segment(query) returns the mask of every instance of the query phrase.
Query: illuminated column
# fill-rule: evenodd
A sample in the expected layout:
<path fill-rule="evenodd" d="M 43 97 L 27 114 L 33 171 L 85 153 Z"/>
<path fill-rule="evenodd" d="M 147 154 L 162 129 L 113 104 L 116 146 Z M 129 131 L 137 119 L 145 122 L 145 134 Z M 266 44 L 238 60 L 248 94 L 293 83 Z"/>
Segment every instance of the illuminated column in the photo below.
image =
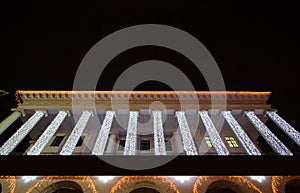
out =
<path fill-rule="evenodd" d="M 4 143 L 0 149 L 0 155 L 8 155 L 25 137 L 33 128 L 39 121 L 42 117 L 43 117 L 44 113 L 43 111 L 36 111 L 13 135 Z"/>
<path fill-rule="evenodd" d="M 162 111 L 152 111 L 153 120 L 154 136 L 155 154 L 156 155 L 166 155 L 166 151 L 164 135 L 163 131 L 162 118 Z"/>
<path fill-rule="evenodd" d="M 275 151 L 279 154 L 282 155 L 293 155 L 287 147 L 276 137 L 262 121 L 257 117 L 253 111 L 250 111 L 246 112 L 246 116 L 247 116 L 249 120 L 253 125 L 259 132 L 262 136 L 272 148 Z"/>
<path fill-rule="evenodd" d="M 39 155 L 50 140 L 57 130 L 62 123 L 66 116 L 67 116 L 67 112 L 63 111 L 59 111 L 59 112 L 52 122 L 51 123 L 46 129 L 36 142 L 27 153 L 27 155 Z"/>
<path fill-rule="evenodd" d="M 228 155 L 229 153 L 229 152 L 222 140 L 211 119 L 208 114 L 208 111 L 199 111 L 199 114 L 202 120 L 210 138 L 214 147 L 216 150 L 218 155 Z"/>
<path fill-rule="evenodd" d="M 0 123 L 0 135 L 13 123 L 21 116 L 21 113 L 18 111 L 14 111 L 13 113 Z"/>
<path fill-rule="evenodd" d="M 267 113 L 266 113 L 269 118 L 288 135 L 299 147 L 300 145 L 300 133 L 296 130 L 288 123 L 281 117 L 275 112 L 268 111 Z"/>
<path fill-rule="evenodd" d="M 100 130 L 93 149 L 92 152 L 92 154 L 97 155 L 103 155 L 108 138 L 109 132 L 110 131 L 113 120 L 115 113 L 114 111 L 107 111 L 102 126 Z"/>
<path fill-rule="evenodd" d="M 194 143 L 194 141 L 188 125 L 185 115 L 184 111 L 178 111 L 177 110 L 176 115 L 178 121 L 181 134 L 183 141 L 183 147 L 187 155 L 198 155 L 196 147 Z"/>
<path fill-rule="evenodd" d="M 222 111 L 222 114 L 225 119 L 243 146 L 249 155 L 261 155 L 260 151 L 258 150 L 252 141 L 245 132 L 233 116 L 230 111 Z"/>
<path fill-rule="evenodd" d="M 83 111 L 73 130 L 63 147 L 60 153 L 60 155 L 71 155 L 82 133 L 87 124 L 90 117 L 91 117 L 92 113 L 91 111 Z"/>
<path fill-rule="evenodd" d="M 109 136 L 108 144 L 107 147 L 107 151 L 105 152 L 109 153 L 113 153 L 115 152 L 115 148 L 116 144 L 117 133 L 111 133 Z"/>
<path fill-rule="evenodd" d="M 126 140 L 124 150 L 124 155 L 135 155 L 136 150 L 137 132 L 137 126 L 138 112 L 136 111 L 130 111 L 129 114 L 128 128 L 127 131 Z"/>

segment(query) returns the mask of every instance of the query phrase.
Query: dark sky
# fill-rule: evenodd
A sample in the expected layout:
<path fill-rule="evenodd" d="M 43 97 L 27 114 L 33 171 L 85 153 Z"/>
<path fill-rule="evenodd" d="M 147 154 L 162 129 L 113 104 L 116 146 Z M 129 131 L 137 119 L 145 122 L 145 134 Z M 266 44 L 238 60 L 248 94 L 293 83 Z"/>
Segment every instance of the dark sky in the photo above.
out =
<path fill-rule="evenodd" d="M 7 90 L 11 94 L 0 98 L 1 111 L 0 116 L 1 120 L 8 116 L 11 108 L 16 106 L 13 95 L 16 89 L 41 90 L 71 90 L 76 71 L 82 59 L 91 47 L 105 36 L 117 30 L 134 25 L 151 23 L 169 25 L 183 30 L 191 34 L 201 41 L 211 53 L 219 66 L 228 90 L 271 91 L 272 94 L 269 101 L 287 121 L 297 128 L 300 128 L 300 113 L 298 109 L 298 97 L 296 93 L 299 86 L 299 74 L 298 65 L 300 65 L 299 53 L 300 15 L 296 4 L 273 1 L 253 3 L 206 1 L 195 4 L 174 1 L 156 2 L 147 3 L 136 1 L 115 4 L 93 3 L 49 3 L 52 1 L 35 1 L 30 3 L 12 3 L 1 8 L 5 9 L 1 13 L 1 64 L 0 89 Z M 140 61 L 152 59 L 162 60 L 173 64 L 185 73 L 192 81 L 197 90 L 207 90 L 206 84 L 200 72 L 196 70 L 192 63 L 177 52 L 163 48 L 146 46 L 129 50 L 115 57 L 106 68 L 99 81 L 98 90 L 110 90 L 118 76 L 128 67 Z M 153 82 L 140 85 L 137 89 L 144 90 L 163 90 L 170 89 L 165 85 Z"/>

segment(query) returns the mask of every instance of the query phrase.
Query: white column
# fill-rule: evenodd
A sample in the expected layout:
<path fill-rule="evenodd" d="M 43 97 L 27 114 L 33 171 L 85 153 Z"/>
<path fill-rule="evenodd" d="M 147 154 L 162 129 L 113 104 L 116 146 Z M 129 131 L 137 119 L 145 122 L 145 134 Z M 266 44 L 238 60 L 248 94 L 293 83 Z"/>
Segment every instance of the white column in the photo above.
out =
<path fill-rule="evenodd" d="M 111 129 L 111 127 L 115 113 L 114 111 L 107 111 L 105 117 L 105 118 L 102 125 L 97 138 L 94 146 L 92 152 L 92 154 L 97 155 L 103 155 L 107 141 L 110 129 Z"/>
<path fill-rule="evenodd" d="M 129 114 L 128 128 L 127 131 L 126 140 L 124 150 L 124 155 L 135 155 L 136 150 L 137 134 L 137 126 L 138 112 L 136 111 L 130 111 Z"/>
<path fill-rule="evenodd" d="M 0 123 L 0 135 L 13 123 L 21 116 L 21 113 L 18 111 L 14 111 L 13 113 Z"/>
<path fill-rule="evenodd" d="M 42 117 L 43 117 L 44 113 L 43 111 L 36 111 L 22 126 L 18 129 L 16 133 L 15 133 L 4 143 L 0 149 L 0 155 L 8 155 L 25 137 L 33 128 L 39 121 Z"/>
<path fill-rule="evenodd" d="M 154 136 L 155 154 L 156 155 L 166 155 L 166 151 L 164 135 L 163 131 L 162 118 L 162 111 L 152 111 L 153 120 Z"/>
<path fill-rule="evenodd" d="M 110 153 L 114 153 L 115 151 L 116 142 L 117 134 L 115 133 L 111 133 L 109 136 L 108 144 L 107 147 L 107 151 L 105 152 Z"/>
<path fill-rule="evenodd" d="M 79 119 L 74 128 L 72 132 L 64 145 L 60 153 L 60 155 L 71 155 L 82 133 L 87 124 L 90 117 L 91 117 L 92 113 L 91 111 L 83 111 L 80 118 Z"/>
<path fill-rule="evenodd" d="M 266 113 L 269 118 L 280 128 L 298 145 L 300 148 L 300 133 L 296 130 L 288 123 L 281 117 L 275 112 L 268 111 L 267 113 Z"/>
<path fill-rule="evenodd" d="M 48 127 L 46 129 L 36 142 L 27 153 L 27 155 L 39 155 L 58 129 L 67 115 L 67 112 L 63 111 L 59 111 L 59 112 Z"/>
<path fill-rule="evenodd" d="M 218 155 L 228 155 L 229 153 L 229 152 L 221 138 L 212 121 L 208 114 L 208 111 L 199 111 L 199 114 L 202 120 L 210 138 L 214 147 L 216 150 Z"/>
<path fill-rule="evenodd" d="M 250 111 L 246 112 L 246 116 L 247 116 L 249 120 L 253 125 L 259 132 L 262 136 L 272 148 L 275 151 L 279 154 L 282 155 L 293 155 L 287 147 L 276 137 L 264 123 L 257 117 L 253 111 Z"/>
<path fill-rule="evenodd" d="M 175 132 L 173 132 L 173 137 L 172 137 L 175 143 L 176 151 L 177 153 L 181 153 L 183 152 L 182 141 L 180 134 L 180 131 L 178 130 Z"/>
<path fill-rule="evenodd" d="M 249 155 L 261 155 L 260 151 L 257 148 L 249 137 L 245 132 L 237 121 L 233 116 L 230 111 L 222 111 L 222 114 L 225 119 L 239 140 L 246 151 Z"/>
<path fill-rule="evenodd" d="M 187 155 L 198 155 L 196 147 L 194 143 L 193 137 L 191 133 L 185 116 L 185 112 L 183 111 L 178 111 L 177 110 L 176 115 L 178 122 L 181 134 L 183 141 L 183 147 Z"/>

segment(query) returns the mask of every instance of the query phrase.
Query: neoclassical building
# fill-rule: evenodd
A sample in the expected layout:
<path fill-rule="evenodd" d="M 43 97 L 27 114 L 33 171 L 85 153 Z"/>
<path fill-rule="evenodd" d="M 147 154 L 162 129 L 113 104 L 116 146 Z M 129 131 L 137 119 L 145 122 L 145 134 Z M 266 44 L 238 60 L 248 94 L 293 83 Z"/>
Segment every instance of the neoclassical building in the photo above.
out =
<path fill-rule="evenodd" d="M 200 155 L 253 155 L 258 156 L 266 154 L 291 155 L 299 153 L 300 141 L 300 133 L 283 119 L 268 102 L 270 92 L 240 92 L 232 91 L 222 92 L 214 91 L 210 92 L 206 91 L 134 91 L 130 92 L 126 91 L 16 91 L 17 107 L 12 109 L 13 113 L 0 123 L 0 134 L 9 128 L 11 124 L 18 119 L 22 119 L 23 125 L 12 134 L 0 147 L 0 155 L 68 155 Z M 268 126 L 269 121 L 273 123 L 272 127 L 283 132 L 286 137 L 296 148 L 290 149 L 280 137 L 275 135 L 272 128 Z M 24 152 L 15 151 L 16 147 L 27 135 L 30 139 Z M 264 146 L 269 147 L 265 151 Z"/>

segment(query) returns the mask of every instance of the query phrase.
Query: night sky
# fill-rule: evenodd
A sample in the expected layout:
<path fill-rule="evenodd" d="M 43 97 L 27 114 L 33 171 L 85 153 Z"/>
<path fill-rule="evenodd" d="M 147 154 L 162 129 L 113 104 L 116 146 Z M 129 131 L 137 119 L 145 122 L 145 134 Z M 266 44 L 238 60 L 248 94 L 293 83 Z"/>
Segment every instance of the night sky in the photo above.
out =
<path fill-rule="evenodd" d="M 214 57 L 222 73 L 227 90 L 246 91 L 272 91 L 269 102 L 285 120 L 299 130 L 300 126 L 300 115 L 298 99 L 299 78 L 300 24 L 300 14 L 297 4 L 273 1 L 252 3 L 225 1 L 204 1 L 200 3 L 186 3 L 175 1 L 154 2 L 148 3 L 137 1 L 126 3 L 111 4 L 99 2 L 83 3 L 68 2 L 50 3 L 52 1 L 13 2 L 2 7 L 0 20 L 1 26 L 1 65 L 0 90 L 5 90 L 11 93 L 0 98 L 0 122 L 11 113 L 10 109 L 15 107 L 14 94 L 16 90 L 72 90 L 73 82 L 77 69 L 81 61 L 90 48 L 105 36 L 122 28 L 140 24 L 160 24 L 169 25 L 183 30 L 191 34 L 201 41 Z M 179 68 L 193 83 L 196 90 L 207 90 L 207 85 L 202 75 L 190 61 L 177 52 L 164 48 L 152 46 L 145 46 L 125 51 L 114 58 L 108 65 L 98 82 L 97 90 L 111 90 L 115 81 L 124 70 L 138 62 L 151 59 L 160 60 L 170 63 Z M 135 90 L 169 90 L 168 85 L 154 81 L 142 83 Z"/>

